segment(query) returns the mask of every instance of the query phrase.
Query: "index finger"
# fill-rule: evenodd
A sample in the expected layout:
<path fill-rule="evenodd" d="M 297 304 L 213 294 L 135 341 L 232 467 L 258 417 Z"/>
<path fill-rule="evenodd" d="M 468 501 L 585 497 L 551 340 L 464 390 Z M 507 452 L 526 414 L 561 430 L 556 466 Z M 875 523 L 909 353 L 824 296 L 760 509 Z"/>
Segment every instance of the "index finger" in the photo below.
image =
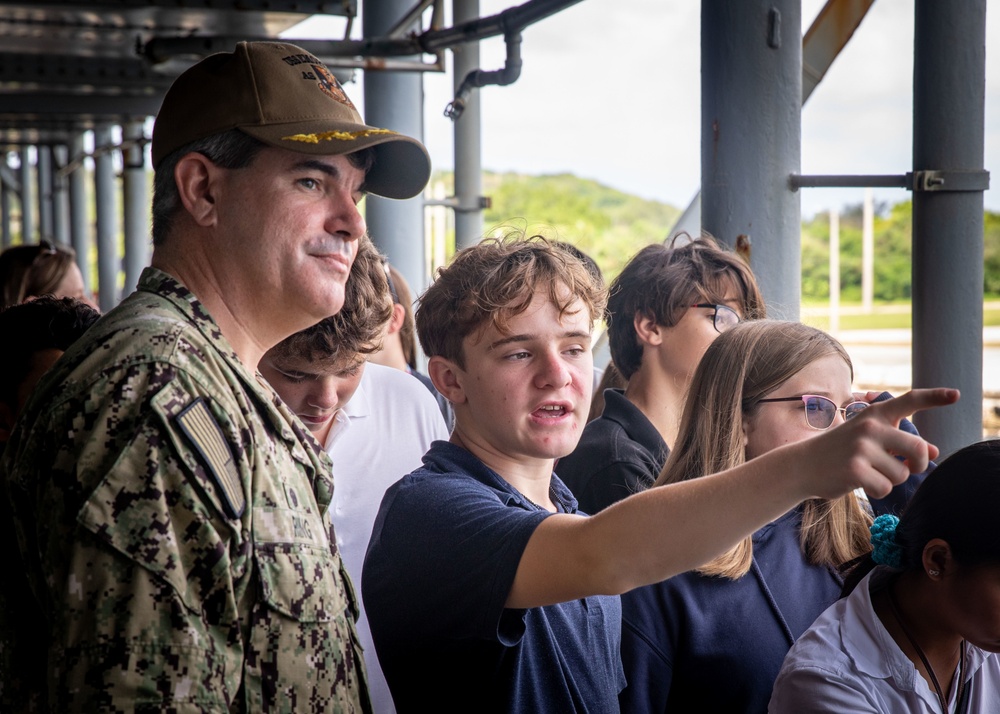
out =
<path fill-rule="evenodd" d="M 882 415 L 897 424 L 902 418 L 907 417 L 918 411 L 950 405 L 958 401 L 960 397 L 960 390 L 949 388 L 927 388 L 912 390 L 896 398 L 873 404 L 866 411 L 877 410 L 878 414 Z"/>

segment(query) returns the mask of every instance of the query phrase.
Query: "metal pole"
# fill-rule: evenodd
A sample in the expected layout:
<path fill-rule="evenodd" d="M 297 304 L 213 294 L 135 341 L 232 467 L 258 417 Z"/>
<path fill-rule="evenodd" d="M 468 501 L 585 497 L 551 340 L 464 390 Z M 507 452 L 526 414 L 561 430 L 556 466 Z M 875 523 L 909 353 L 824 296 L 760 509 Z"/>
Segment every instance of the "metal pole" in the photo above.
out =
<path fill-rule="evenodd" d="M 840 298 L 841 292 L 840 269 L 840 246 L 839 213 L 838 209 L 832 208 L 829 215 L 830 229 L 829 254 L 829 289 L 830 313 L 829 332 L 835 335 L 840 331 Z"/>
<path fill-rule="evenodd" d="M 915 190 L 913 200 L 913 341 L 912 346 L 914 387 L 953 386 L 963 391 L 961 401 L 954 406 L 916 414 L 915 420 L 922 433 L 940 448 L 943 456 L 982 437 L 983 363 L 983 309 L 984 203 L 982 190 L 948 190 L 947 178 L 939 190 Z M 985 26 L 986 0 L 943 3 L 932 0 L 915 0 L 913 170 L 983 171 L 984 165 L 985 61 Z"/>
<path fill-rule="evenodd" d="M 31 175 L 30 147 L 23 147 L 20 151 L 20 175 L 19 179 L 21 184 L 21 242 L 25 244 L 36 242 L 35 209 L 35 199 L 34 195 L 35 187 Z"/>
<path fill-rule="evenodd" d="M 64 144 L 52 146 L 53 164 L 53 198 L 52 203 L 53 237 L 58 244 L 65 245 L 70 245 L 69 214 L 68 189 L 66 177 L 58 171 L 68 164 L 68 147 Z"/>
<path fill-rule="evenodd" d="M 0 180 L 0 248 L 5 248 L 11 245 L 12 241 L 11 223 L 12 197 L 12 192 L 6 181 Z M 6 171 L 9 167 L 9 153 L 4 150 L 2 159 L 3 163 L 2 168 Z"/>
<path fill-rule="evenodd" d="M 395 200 L 369 196 L 366 200 L 366 218 L 372 239 L 389 256 L 392 263 L 403 275 L 416 295 L 427 285 L 429 277 L 425 259 L 423 207 L 423 196 L 405 200 Z M 367 124 L 394 130 L 419 139 L 423 137 L 423 91 L 422 76 L 418 73 L 366 71 L 364 75 L 365 118 Z M 363 24 L 364 36 L 369 38 L 382 36 L 400 20 L 411 8 L 412 0 L 364 0 Z"/>
<path fill-rule="evenodd" d="M 476 244 L 483 236 L 483 211 L 480 201 L 482 190 L 481 146 L 481 113 L 480 92 L 478 88 L 473 88 L 465 101 L 464 110 L 454 123 L 454 179 L 456 204 L 455 209 L 455 232 L 456 250 Z M 480 68 L 480 50 L 478 40 L 457 45 L 453 49 L 453 77 L 456 94 L 467 74 Z M 453 0 L 453 21 L 456 25 L 479 17 L 480 7 L 479 0 Z"/>
<path fill-rule="evenodd" d="M 93 293 L 93 280 L 90 253 L 91 240 L 88 228 L 87 208 L 86 173 L 85 165 L 82 161 L 69 175 L 69 190 L 70 230 L 71 242 L 76 252 L 78 266 L 82 272 L 85 289 L 88 295 Z M 70 147 L 70 161 L 82 157 L 85 151 L 84 134 L 80 133 L 73 137 Z"/>
<path fill-rule="evenodd" d="M 871 188 L 866 188 L 863 201 L 862 236 L 862 308 L 865 313 L 869 313 L 873 310 L 874 292 L 874 200 Z"/>
<path fill-rule="evenodd" d="M 101 125 L 94 130 L 95 164 L 94 178 L 95 182 L 99 305 L 102 312 L 108 312 L 118 303 L 118 280 L 120 269 L 120 259 L 118 249 L 118 239 L 119 227 L 117 218 L 113 156 L 110 147 L 114 146 L 113 135 L 113 127 L 109 125 Z"/>
<path fill-rule="evenodd" d="M 51 147 L 47 145 L 37 145 L 36 149 L 37 157 L 37 171 L 39 220 L 40 238 L 52 242 L 54 238 L 53 213 L 53 180 Z"/>
<path fill-rule="evenodd" d="M 752 268 L 762 288 L 770 316 L 798 320 L 801 294 L 800 261 L 800 196 L 790 189 L 789 176 L 800 172 L 802 69 L 801 8 L 799 0 L 702 0 L 701 34 L 702 102 L 701 161 L 703 189 L 701 211 L 703 228 L 728 244 L 739 246 L 743 254 L 749 253 Z"/>
<path fill-rule="evenodd" d="M 145 160 L 144 125 L 143 121 L 133 121 L 123 127 L 123 139 L 126 143 L 133 142 L 123 153 L 124 165 L 123 190 L 125 241 L 125 284 L 123 294 L 128 295 L 134 290 L 141 272 L 149 264 L 149 204 L 147 178 Z"/>

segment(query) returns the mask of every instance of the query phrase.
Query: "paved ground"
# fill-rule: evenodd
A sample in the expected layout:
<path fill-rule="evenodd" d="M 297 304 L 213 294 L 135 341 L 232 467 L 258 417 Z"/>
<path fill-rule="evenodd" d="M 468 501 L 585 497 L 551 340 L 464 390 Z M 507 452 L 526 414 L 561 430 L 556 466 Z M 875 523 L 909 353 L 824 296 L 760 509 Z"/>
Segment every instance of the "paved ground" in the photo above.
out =
<path fill-rule="evenodd" d="M 861 330 L 841 331 L 837 336 L 851 356 L 855 371 L 855 385 L 862 389 L 885 390 L 898 394 L 907 391 L 911 385 L 911 335 L 908 329 L 893 330 Z M 986 327 L 984 331 L 983 372 L 984 406 L 983 414 L 984 436 L 1000 437 L 1000 327 Z"/>
<path fill-rule="evenodd" d="M 911 337 L 909 329 L 892 329 L 888 330 L 847 330 L 839 332 L 837 337 L 844 344 L 854 363 L 857 385 L 886 387 L 898 392 L 899 388 L 907 389 L 911 384 Z M 1000 327 L 984 327 L 983 382 L 984 392 L 987 396 L 1000 400 Z"/>

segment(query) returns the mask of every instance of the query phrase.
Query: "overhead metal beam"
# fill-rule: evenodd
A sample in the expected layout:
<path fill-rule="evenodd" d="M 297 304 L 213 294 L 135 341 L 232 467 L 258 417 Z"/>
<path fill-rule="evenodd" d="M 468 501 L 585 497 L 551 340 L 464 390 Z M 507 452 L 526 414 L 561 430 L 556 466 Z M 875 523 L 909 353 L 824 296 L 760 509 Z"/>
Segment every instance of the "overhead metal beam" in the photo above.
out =
<path fill-rule="evenodd" d="M 64 95 L 95 93 L 117 96 L 126 95 L 160 95 L 168 88 L 173 78 L 154 71 L 146 61 L 137 56 L 128 58 L 108 57 L 85 57 L 69 54 L 37 54 L 0 52 L 0 88 L 23 93 L 33 93 L 44 87 L 46 93 L 57 92 Z"/>
<path fill-rule="evenodd" d="M 69 93 L 6 94 L 0 106 L 0 126 L 15 119 L 22 125 L 37 121 L 58 121 L 66 123 L 120 121 L 124 118 L 154 116 L 158 111 L 162 100 L 161 96 L 103 96 L 88 94 L 70 94 Z"/>
<path fill-rule="evenodd" d="M 320 14 L 346 16 L 357 16 L 357 0 L 296 0 L 284 3 L 279 0 L 231 0 L 227 3 L 222 0 L 214 0 L 208 3 L 202 0 L 202 4 L 213 10 L 268 12 L 293 12 L 299 14 Z M 0 8 L 9 7 L 22 7 L 62 9 L 69 8 L 79 8 L 94 12 L 117 12 L 133 10 L 147 11 L 152 8 L 186 10 L 190 10 L 197 4 L 189 0 L 31 0 L 30 4 L 24 1 L 0 0 Z"/>
<path fill-rule="evenodd" d="M 829 0 L 820 11 L 803 37 L 802 82 L 802 102 L 803 105 L 823 78 L 836 58 L 847 44 L 873 4 L 875 0 Z"/>

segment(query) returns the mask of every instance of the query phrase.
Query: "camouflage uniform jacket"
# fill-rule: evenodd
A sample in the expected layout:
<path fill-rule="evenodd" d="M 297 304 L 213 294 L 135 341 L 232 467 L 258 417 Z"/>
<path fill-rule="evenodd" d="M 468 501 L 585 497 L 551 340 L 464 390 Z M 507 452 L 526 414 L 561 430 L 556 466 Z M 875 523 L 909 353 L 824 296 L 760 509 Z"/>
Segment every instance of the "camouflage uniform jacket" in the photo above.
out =
<path fill-rule="evenodd" d="M 158 270 L 146 269 L 135 293 L 102 319 L 57 364 L 39 386 L 6 450 L 0 469 L 6 477 L 20 549 L 42 621 L 31 623 L 36 641 L 47 642 L 35 660 L 17 662 L 17 679 L 48 690 L 41 705 L 56 711 L 130 711 L 138 708 L 169 711 L 361 712 L 370 709 L 355 628 L 356 602 L 337 550 L 327 512 L 333 489 L 328 458 L 261 377 L 245 370 L 210 316 L 185 286 Z"/>

